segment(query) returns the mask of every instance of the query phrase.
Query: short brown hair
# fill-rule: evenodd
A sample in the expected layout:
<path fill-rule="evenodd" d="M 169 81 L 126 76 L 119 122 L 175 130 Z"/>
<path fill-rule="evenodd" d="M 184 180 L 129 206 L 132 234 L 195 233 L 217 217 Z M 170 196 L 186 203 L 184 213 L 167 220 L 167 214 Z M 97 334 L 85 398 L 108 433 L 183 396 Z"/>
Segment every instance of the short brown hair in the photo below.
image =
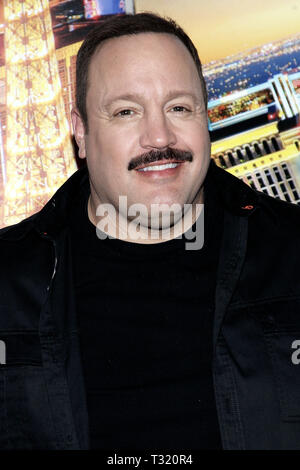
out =
<path fill-rule="evenodd" d="M 86 106 L 86 98 L 88 86 L 88 72 L 91 59 L 100 44 L 105 40 L 126 35 L 131 35 L 150 32 L 157 33 L 165 33 L 172 34 L 179 38 L 189 51 L 197 68 L 200 79 L 206 108 L 207 106 L 207 93 L 205 81 L 202 72 L 202 68 L 198 53 L 192 41 L 179 25 L 173 20 L 169 18 L 164 18 L 158 15 L 151 13 L 140 13 L 135 15 L 126 14 L 112 17 L 99 24 L 89 32 L 78 52 L 76 64 L 76 105 L 85 126 L 86 132 L 88 132 L 88 122 Z"/>

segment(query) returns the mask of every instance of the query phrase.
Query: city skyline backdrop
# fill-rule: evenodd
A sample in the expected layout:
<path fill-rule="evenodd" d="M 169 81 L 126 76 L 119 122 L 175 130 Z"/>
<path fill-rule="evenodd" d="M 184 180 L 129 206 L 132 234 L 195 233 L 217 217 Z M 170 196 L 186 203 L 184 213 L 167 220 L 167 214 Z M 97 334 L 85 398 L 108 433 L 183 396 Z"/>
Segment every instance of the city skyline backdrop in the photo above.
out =
<path fill-rule="evenodd" d="M 182 26 L 191 37 L 197 48 L 201 60 L 204 65 L 248 50 L 287 38 L 300 33 L 300 2 L 296 0 L 265 0 L 261 2 L 257 0 L 214 0 L 207 1 L 201 0 L 134 0 L 136 14 L 143 11 L 153 11 L 173 18 Z M 0 0 L 0 37 L 4 31 L 3 26 L 3 8 L 4 0 Z M 61 2 L 49 1 L 50 5 L 62 3 L 67 5 L 72 3 L 66 0 Z M 78 4 L 83 4 L 83 0 L 77 0 Z"/>
<path fill-rule="evenodd" d="M 214 0 L 207 1 L 203 0 L 135 0 L 136 13 L 150 10 L 173 18 L 184 28 L 191 37 L 197 48 L 201 60 L 204 64 L 260 46 L 292 36 L 300 32 L 300 2 L 296 0 L 264 0 L 264 2 L 257 0 Z"/>

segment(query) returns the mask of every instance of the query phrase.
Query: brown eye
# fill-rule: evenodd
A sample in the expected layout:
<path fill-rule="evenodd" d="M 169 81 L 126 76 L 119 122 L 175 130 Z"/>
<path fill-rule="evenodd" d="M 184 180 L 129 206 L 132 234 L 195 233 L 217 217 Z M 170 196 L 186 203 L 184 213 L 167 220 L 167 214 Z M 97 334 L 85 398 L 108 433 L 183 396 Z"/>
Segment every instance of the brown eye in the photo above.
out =
<path fill-rule="evenodd" d="M 171 109 L 175 112 L 180 112 L 178 113 L 185 112 L 189 112 L 189 109 L 185 108 L 187 107 L 179 106 L 175 106 Z"/>
<path fill-rule="evenodd" d="M 132 115 L 133 111 L 128 109 L 125 109 L 120 111 L 115 115 L 118 116 L 128 116 Z"/>

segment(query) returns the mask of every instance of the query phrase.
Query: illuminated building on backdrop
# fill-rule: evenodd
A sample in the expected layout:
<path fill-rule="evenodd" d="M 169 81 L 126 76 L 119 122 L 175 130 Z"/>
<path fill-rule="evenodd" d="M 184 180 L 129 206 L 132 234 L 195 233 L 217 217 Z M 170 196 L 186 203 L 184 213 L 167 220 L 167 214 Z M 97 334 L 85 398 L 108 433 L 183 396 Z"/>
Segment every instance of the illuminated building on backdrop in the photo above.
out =
<path fill-rule="evenodd" d="M 216 100 L 211 100 L 208 105 L 209 126 L 212 136 L 212 156 L 218 165 L 240 178 L 254 188 L 276 198 L 300 205 L 300 128 L 299 124 L 300 106 L 300 72 L 292 74 L 278 74 L 267 82 L 257 86 L 228 95 Z"/>
<path fill-rule="evenodd" d="M 6 181 L 4 185 L 4 225 L 15 223 L 41 209 L 55 191 L 76 169 L 68 122 L 67 122 L 55 50 L 48 0 L 5 0 L 4 16 L 5 20 L 6 106 L 6 144 L 5 167 Z"/>

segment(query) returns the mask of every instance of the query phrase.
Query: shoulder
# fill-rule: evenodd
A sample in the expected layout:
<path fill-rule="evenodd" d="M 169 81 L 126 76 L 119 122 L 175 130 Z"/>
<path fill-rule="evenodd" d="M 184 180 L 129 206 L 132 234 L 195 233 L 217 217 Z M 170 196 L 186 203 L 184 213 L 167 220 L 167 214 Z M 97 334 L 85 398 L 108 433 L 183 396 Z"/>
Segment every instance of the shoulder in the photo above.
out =
<path fill-rule="evenodd" d="M 227 211 L 238 216 L 245 216 L 249 218 L 249 225 L 263 224 L 267 228 L 284 228 L 299 232 L 300 228 L 300 206 L 273 197 L 252 188 L 235 176 L 211 163 L 208 173 L 209 177 L 208 181 L 217 188 L 220 202 Z M 245 210 L 245 207 L 250 210 Z"/>
<path fill-rule="evenodd" d="M 72 175 L 58 188 L 56 192 L 41 210 L 18 223 L 0 229 L 0 242 L 5 241 L 11 242 L 16 241 L 26 240 L 28 234 L 34 232 L 38 234 L 50 233 L 54 236 L 65 226 L 67 217 L 73 205 L 89 187 L 88 173 L 86 167 L 82 167 Z"/>
<path fill-rule="evenodd" d="M 287 231 L 290 235 L 295 234 L 300 235 L 300 206 L 294 203 L 290 203 L 267 195 L 261 192 L 259 198 L 260 204 L 261 216 L 265 222 L 265 224 L 275 228 L 278 230 Z"/>
<path fill-rule="evenodd" d="M 30 232 L 34 225 L 34 222 L 37 217 L 39 213 L 37 213 L 17 223 L 12 225 L 6 226 L 0 229 L 0 242 L 12 241 L 10 242 L 21 240 Z"/>

